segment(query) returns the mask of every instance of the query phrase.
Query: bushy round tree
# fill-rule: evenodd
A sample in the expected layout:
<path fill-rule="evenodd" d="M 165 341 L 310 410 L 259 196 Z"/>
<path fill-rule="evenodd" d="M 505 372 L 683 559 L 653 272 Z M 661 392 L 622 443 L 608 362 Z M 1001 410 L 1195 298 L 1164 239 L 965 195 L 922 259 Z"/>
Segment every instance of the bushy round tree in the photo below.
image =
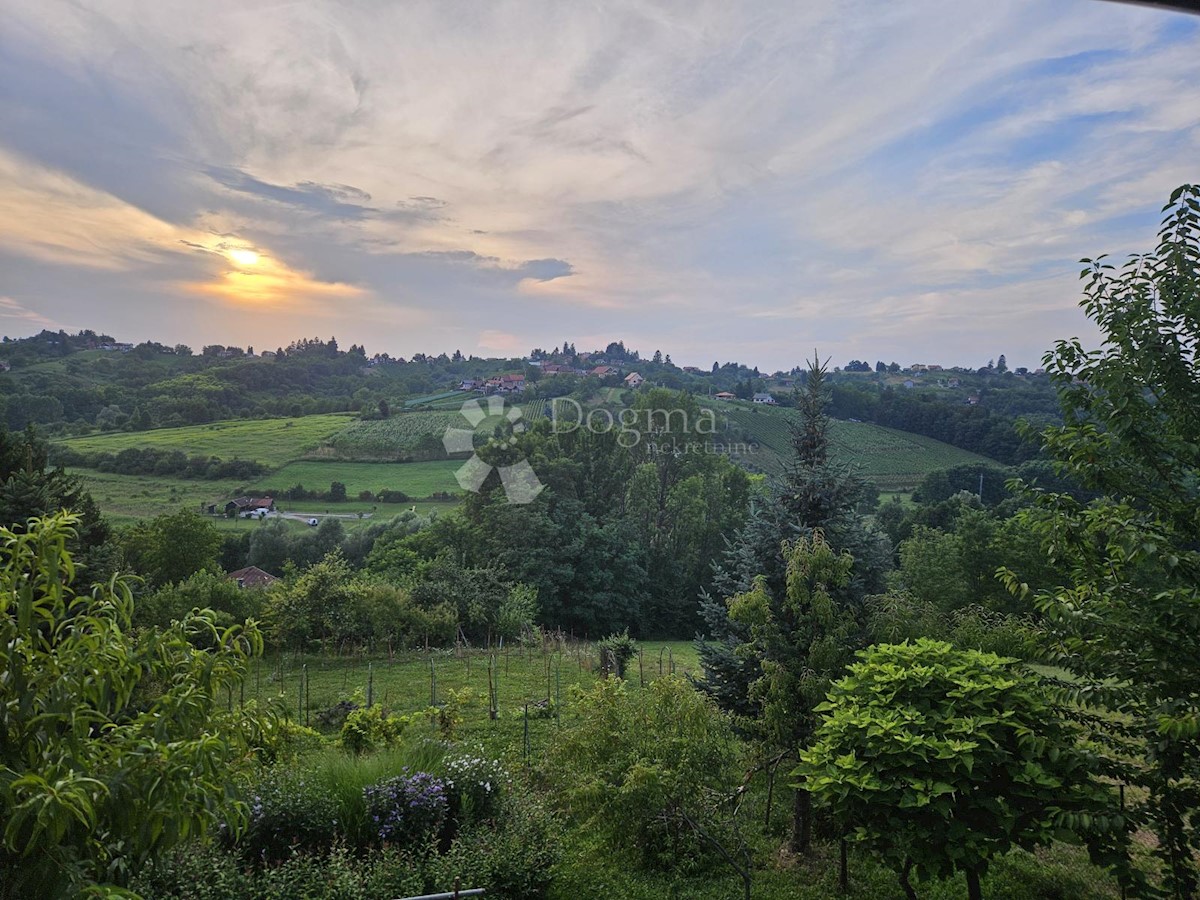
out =
<path fill-rule="evenodd" d="M 972 899 L 980 897 L 980 879 L 991 859 L 1015 847 L 1031 848 L 1057 839 L 1085 838 L 1097 862 L 1118 863 L 1127 826 L 1114 802 L 1112 789 L 1095 780 L 1093 755 L 1078 744 L 1074 730 L 1053 705 L 1037 676 L 1013 660 L 977 651 L 956 649 L 944 642 L 921 639 L 914 643 L 876 645 L 859 654 L 861 660 L 831 689 L 814 743 L 800 755 L 803 786 L 824 801 L 857 839 L 868 842 L 896 867 L 907 895 L 914 897 L 909 878 L 944 878 L 964 871 Z"/>

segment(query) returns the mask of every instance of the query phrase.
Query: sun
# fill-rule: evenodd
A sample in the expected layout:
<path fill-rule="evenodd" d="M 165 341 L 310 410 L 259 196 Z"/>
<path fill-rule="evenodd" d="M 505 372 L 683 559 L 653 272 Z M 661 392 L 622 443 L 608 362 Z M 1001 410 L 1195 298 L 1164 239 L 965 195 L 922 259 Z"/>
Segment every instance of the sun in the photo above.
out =
<path fill-rule="evenodd" d="M 234 248 L 226 251 L 227 258 L 240 265 L 247 266 L 253 266 L 259 261 L 260 255 L 256 252 L 252 250 L 243 248 Z"/>

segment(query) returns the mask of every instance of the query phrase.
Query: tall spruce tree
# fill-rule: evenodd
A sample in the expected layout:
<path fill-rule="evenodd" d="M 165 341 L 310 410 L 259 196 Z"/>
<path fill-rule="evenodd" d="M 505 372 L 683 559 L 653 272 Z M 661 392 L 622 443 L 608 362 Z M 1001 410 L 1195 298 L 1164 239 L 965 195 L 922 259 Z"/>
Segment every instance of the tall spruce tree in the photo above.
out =
<path fill-rule="evenodd" d="M 809 734 L 818 693 L 808 693 L 796 703 L 785 703 L 783 695 L 788 685 L 811 680 L 802 670 L 819 668 L 818 680 L 836 676 L 861 643 L 861 609 L 864 595 L 879 591 L 889 559 L 888 541 L 869 529 L 856 508 L 863 484 L 848 468 L 832 461 L 825 365 L 815 356 L 795 403 L 800 413 L 791 435 L 794 456 L 783 477 L 737 535 L 717 566 L 713 594 L 701 596 L 700 612 L 709 631 L 696 642 L 705 677 L 699 686 L 738 719 L 740 726 L 776 753 L 798 750 Z M 791 845 L 800 852 L 807 851 L 811 816 L 807 791 L 797 791 Z M 829 608 L 817 616 L 811 598 L 828 598 Z M 814 572 L 811 585 L 794 574 L 801 570 Z M 833 652 L 829 642 L 833 635 L 840 646 Z"/>

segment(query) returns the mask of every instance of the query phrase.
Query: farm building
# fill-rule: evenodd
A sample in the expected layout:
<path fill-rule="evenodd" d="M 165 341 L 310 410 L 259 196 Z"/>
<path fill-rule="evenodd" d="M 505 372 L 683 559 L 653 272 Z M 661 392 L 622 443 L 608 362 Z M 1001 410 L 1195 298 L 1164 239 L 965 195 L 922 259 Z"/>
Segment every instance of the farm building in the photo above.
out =
<path fill-rule="evenodd" d="M 253 514 L 257 515 L 275 511 L 275 504 L 272 497 L 254 498 L 243 496 L 229 501 L 225 506 L 225 512 L 227 516 Z"/>
<path fill-rule="evenodd" d="M 226 579 L 236 582 L 240 588 L 263 588 L 268 587 L 278 581 L 277 577 L 255 566 L 250 566 L 228 573 Z"/>
<path fill-rule="evenodd" d="M 716 399 L 727 400 L 733 400 L 737 399 L 735 394 L 727 391 L 723 391 L 718 393 L 715 395 Z"/>
<path fill-rule="evenodd" d="M 776 405 L 776 399 L 769 393 L 756 392 L 753 396 L 753 401 L 755 404 Z"/>

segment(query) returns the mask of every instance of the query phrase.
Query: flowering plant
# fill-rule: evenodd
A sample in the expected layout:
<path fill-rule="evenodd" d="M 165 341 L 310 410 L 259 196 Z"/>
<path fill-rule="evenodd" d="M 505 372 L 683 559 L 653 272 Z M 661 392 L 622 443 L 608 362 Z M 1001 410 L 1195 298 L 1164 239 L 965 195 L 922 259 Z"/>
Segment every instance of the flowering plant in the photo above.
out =
<path fill-rule="evenodd" d="M 405 845 L 422 842 L 437 834 L 449 809 L 444 782 L 426 772 L 408 774 L 406 766 L 403 774 L 363 789 L 368 816 L 382 843 Z"/>
<path fill-rule="evenodd" d="M 486 818 L 496 814 L 504 790 L 511 784 L 512 779 L 499 760 L 487 757 L 481 746 L 476 753 L 467 753 L 451 758 L 446 764 L 446 784 L 454 813 L 460 821 L 472 818 Z"/>

